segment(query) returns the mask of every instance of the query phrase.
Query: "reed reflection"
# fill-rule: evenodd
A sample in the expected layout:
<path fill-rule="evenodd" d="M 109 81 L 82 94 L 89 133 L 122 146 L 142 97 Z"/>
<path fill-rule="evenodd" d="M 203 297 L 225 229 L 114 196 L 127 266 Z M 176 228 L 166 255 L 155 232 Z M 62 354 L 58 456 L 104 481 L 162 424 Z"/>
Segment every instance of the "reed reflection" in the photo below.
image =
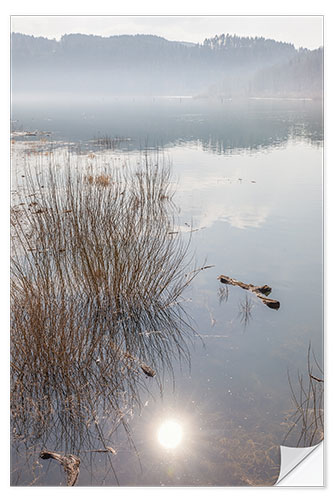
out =
<path fill-rule="evenodd" d="M 240 320 L 240 322 L 244 325 L 244 329 L 247 329 L 246 328 L 252 319 L 252 311 L 254 304 L 252 300 L 246 295 L 244 300 L 242 300 L 239 304 L 239 311 L 238 316 Z"/>
<path fill-rule="evenodd" d="M 288 446 L 305 447 L 314 446 L 324 439 L 324 373 L 316 358 L 315 354 L 310 343 L 308 348 L 307 359 L 306 373 L 297 372 L 297 378 L 293 379 L 292 375 L 288 372 L 288 379 L 293 406 L 293 410 L 288 413 L 286 418 L 289 429 L 284 438 L 283 444 Z"/>

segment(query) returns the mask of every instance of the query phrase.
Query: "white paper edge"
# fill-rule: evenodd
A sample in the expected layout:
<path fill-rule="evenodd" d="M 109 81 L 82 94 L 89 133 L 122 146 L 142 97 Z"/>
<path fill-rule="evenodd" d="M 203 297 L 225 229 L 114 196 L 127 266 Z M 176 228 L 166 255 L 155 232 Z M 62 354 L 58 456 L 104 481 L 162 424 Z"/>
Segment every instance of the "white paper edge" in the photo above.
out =
<path fill-rule="evenodd" d="M 324 486 L 324 452 L 323 441 L 320 443 L 312 447 L 304 448 L 296 448 L 280 446 L 281 452 L 281 463 L 279 476 L 275 486 L 312 486 L 316 487 L 320 486 Z"/>

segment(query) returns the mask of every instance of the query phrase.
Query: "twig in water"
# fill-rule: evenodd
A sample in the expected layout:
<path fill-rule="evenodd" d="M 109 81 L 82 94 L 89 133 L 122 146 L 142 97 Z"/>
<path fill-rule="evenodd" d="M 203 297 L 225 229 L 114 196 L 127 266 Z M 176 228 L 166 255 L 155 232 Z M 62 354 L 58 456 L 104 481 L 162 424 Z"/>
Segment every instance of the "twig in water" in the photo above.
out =
<path fill-rule="evenodd" d="M 67 475 L 67 486 L 73 486 L 76 484 L 79 474 L 79 470 L 80 460 L 77 456 L 70 454 L 66 455 L 62 455 L 51 451 L 43 450 L 40 454 L 40 458 L 45 459 L 49 459 L 51 458 L 57 461 L 63 466 L 65 471 Z"/>

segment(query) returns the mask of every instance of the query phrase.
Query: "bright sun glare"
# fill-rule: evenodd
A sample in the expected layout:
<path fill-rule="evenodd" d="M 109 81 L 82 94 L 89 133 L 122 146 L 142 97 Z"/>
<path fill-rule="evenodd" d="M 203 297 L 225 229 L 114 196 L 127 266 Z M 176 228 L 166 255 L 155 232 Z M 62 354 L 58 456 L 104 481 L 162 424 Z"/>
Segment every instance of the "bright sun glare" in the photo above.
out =
<path fill-rule="evenodd" d="M 180 424 L 173 420 L 167 420 L 161 425 L 158 431 L 158 440 L 161 445 L 166 448 L 171 449 L 176 448 L 180 443 L 182 439 L 183 435 L 182 428 Z"/>

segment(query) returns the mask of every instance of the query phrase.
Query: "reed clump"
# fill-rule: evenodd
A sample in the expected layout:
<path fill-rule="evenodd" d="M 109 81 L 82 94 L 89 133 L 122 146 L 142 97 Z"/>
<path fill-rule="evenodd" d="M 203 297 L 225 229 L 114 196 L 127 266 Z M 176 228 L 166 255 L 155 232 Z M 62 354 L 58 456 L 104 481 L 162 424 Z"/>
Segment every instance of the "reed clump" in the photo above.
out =
<path fill-rule="evenodd" d="M 20 182 L 11 216 L 12 233 L 11 304 L 11 406 L 14 438 L 19 440 L 36 439 L 62 440 L 76 454 L 93 427 L 104 446 L 113 444 L 102 439 L 102 426 L 107 414 L 110 429 L 110 420 L 120 421 L 132 405 L 140 402 L 139 390 L 145 383 L 145 376 L 140 367 L 140 363 L 162 377 L 163 369 L 172 368 L 172 357 L 187 357 L 185 335 L 190 329 L 178 299 L 197 272 L 184 277 L 189 264 L 188 245 L 179 235 L 170 235 L 173 225 L 174 208 L 170 186 L 170 168 L 164 164 L 153 162 L 146 154 L 134 168 L 127 164 L 121 168 L 110 165 L 78 168 L 70 157 L 57 169 L 51 157 L 47 168 L 39 172 L 27 166 Z"/>

